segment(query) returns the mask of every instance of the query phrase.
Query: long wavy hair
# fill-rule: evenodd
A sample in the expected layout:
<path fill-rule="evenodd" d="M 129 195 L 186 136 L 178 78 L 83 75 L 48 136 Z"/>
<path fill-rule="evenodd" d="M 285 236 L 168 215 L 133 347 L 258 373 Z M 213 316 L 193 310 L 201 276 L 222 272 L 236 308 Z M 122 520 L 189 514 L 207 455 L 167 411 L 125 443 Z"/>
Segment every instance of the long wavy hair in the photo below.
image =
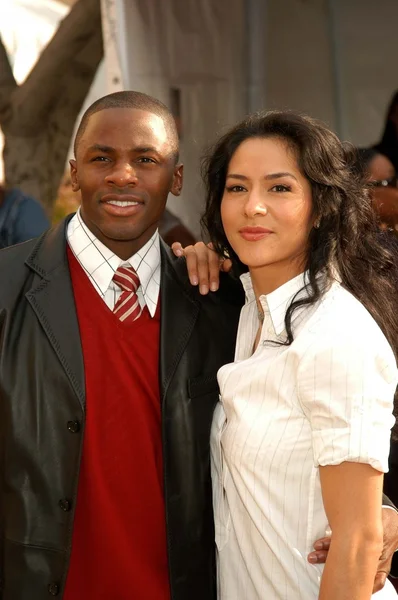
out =
<path fill-rule="evenodd" d="M 202 164 L 206 193 L 206 206 L 202 221 L 219 255 L 232 257 L 235 272 L 240 273 L 247 271 L 230 245 L 224 231 L 220 210 L 229 162 L 240 144 L 250 138 L 276 138 L 284 141 L 295 152 L 300 169 L 311 185 L 314 218 L 319 221 L 319 228 L 313 228 L 309 234 L 308 249 L 305 268 L 308 272 L 305 297 L 299 292 L 293 299 L 285 315 L 286 345 L 293 342 L 292 319 L 294 312 L 301 306 L 314 304 L 325 291 L 333 279 L 333 273 L 337 270 L 343 286 L 353 294 L 367 309 L 379 325 L 397 355 L 398 326 L 397 287 L 398 281 L 396 265 L 398 255 L 387 235 L 379 232 L 364 174 L 355 169 L 358 157 L 354 148 L 343 143 L 321 122 L 293 111 L 273 111 L 251 115 L 228 131 L 215 145 Z"/>

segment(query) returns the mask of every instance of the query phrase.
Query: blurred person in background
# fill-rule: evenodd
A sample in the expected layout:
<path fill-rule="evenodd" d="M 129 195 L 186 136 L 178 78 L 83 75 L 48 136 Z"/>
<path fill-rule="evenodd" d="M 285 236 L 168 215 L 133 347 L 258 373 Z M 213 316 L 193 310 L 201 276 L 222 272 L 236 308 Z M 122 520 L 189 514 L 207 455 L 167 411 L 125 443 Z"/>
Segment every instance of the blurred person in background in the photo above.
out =
<path fill-rule="evenodd" d="M 41 204 L 32 197 L 25 194 L 15 188 L 0 187 L 0 249 L 29 240 L 42 234 L 50 225 L 49 220 Z"/>
<path fill-rule="evenodd" d="M 374 149 L 388 157 L 396 171 L 398 171 L 398 91 L 396 91 L 391 100 L 387 113 L 384 131 L 381 139 L 379 143 L 375 144 Z"/>
<path fill-rule="evenodd" d="M 381 153 L 374 147 L 358 149 L 358 169 L 364 171 L 371 187 L 372 202 L 380 221 L 381 228 L 392 230 L 398 234 L 398 189 L 397 184 L 398 180 L 396 171 L 392 162 L 386 155 Z"/>

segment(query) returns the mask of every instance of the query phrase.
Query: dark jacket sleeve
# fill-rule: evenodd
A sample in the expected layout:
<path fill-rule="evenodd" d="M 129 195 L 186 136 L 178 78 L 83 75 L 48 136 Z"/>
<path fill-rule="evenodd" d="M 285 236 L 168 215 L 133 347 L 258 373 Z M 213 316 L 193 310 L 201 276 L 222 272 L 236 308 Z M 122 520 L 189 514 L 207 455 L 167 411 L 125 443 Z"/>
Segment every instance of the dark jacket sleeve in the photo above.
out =
<path fill-rule="evenodd" d="M 396 507 L 390 499 L 383 493 L 382 504 L 383 506 L 387 506 L 392 508 L 398 511 Z"/>

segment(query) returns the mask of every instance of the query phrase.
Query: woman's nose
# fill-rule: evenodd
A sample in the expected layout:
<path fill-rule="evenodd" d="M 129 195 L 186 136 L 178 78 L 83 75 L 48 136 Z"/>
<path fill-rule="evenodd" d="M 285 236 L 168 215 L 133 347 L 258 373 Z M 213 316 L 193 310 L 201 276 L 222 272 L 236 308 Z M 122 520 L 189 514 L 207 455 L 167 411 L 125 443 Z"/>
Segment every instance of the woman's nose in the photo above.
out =
<path fill-rule="evenodd" d="M 267 208 L 263 198 L 259 193 L 252 192 L 247 199 L 245 206 L 245 214 L 249 217 L 253 217 L 256 215 L 264 215 L 268 213 Z"/>

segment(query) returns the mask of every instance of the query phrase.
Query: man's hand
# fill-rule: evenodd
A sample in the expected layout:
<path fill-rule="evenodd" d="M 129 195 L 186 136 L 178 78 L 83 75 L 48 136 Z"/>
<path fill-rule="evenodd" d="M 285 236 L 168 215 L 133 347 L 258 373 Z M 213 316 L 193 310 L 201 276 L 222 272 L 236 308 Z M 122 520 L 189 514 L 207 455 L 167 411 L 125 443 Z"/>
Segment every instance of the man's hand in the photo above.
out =
<path fill-rule="evenodd" d="M 383 529 L 384 533 L 383 538 L 383 550 L 380 558 L 373 591 L 374 593 L 382 589 L 391 570 L 391 564 L 394 553 L 398 548 L 398 513 L 393 509 L 383 507 L 382 511 L 383 523 Z"/>
<path fill-rule="evenodd" d="M 382 511 L 383 527 L 384 532 L 383 541 L 383 551 L 379 561 L 378 569 L 376 575 L 373 589 L 373 593 L 375 593 L 383 588 L 390 571 L 393 555 L 398 546 L 398 513 L 393 509 L 383 507 Z M 314 543 L 314 547 L 315 551 L 310 553 L 307 558 L 311 564 L 321 564 L 326 562 L 327 556 L 330 547 L 331 537 L 325 537 L 318 540 Z"/>
<path fill-rule="evenodd" d="M 206 295 L 209 291 L 217 291 L 219 286 L 219 271 L 229 272 L 232 266 L 232 262 L 228 259 L 221 259 L 214 250 L 212 244 L 205 245 L 202 241 L 197 243 L 183 248 L 179 242 L 174 242 L 171 247 L 176 256 L 185 256 L 187 264 L 188 274 L 191 284 L 195 286 L 199 284 L 199 290 L 202 295 Z"/>

